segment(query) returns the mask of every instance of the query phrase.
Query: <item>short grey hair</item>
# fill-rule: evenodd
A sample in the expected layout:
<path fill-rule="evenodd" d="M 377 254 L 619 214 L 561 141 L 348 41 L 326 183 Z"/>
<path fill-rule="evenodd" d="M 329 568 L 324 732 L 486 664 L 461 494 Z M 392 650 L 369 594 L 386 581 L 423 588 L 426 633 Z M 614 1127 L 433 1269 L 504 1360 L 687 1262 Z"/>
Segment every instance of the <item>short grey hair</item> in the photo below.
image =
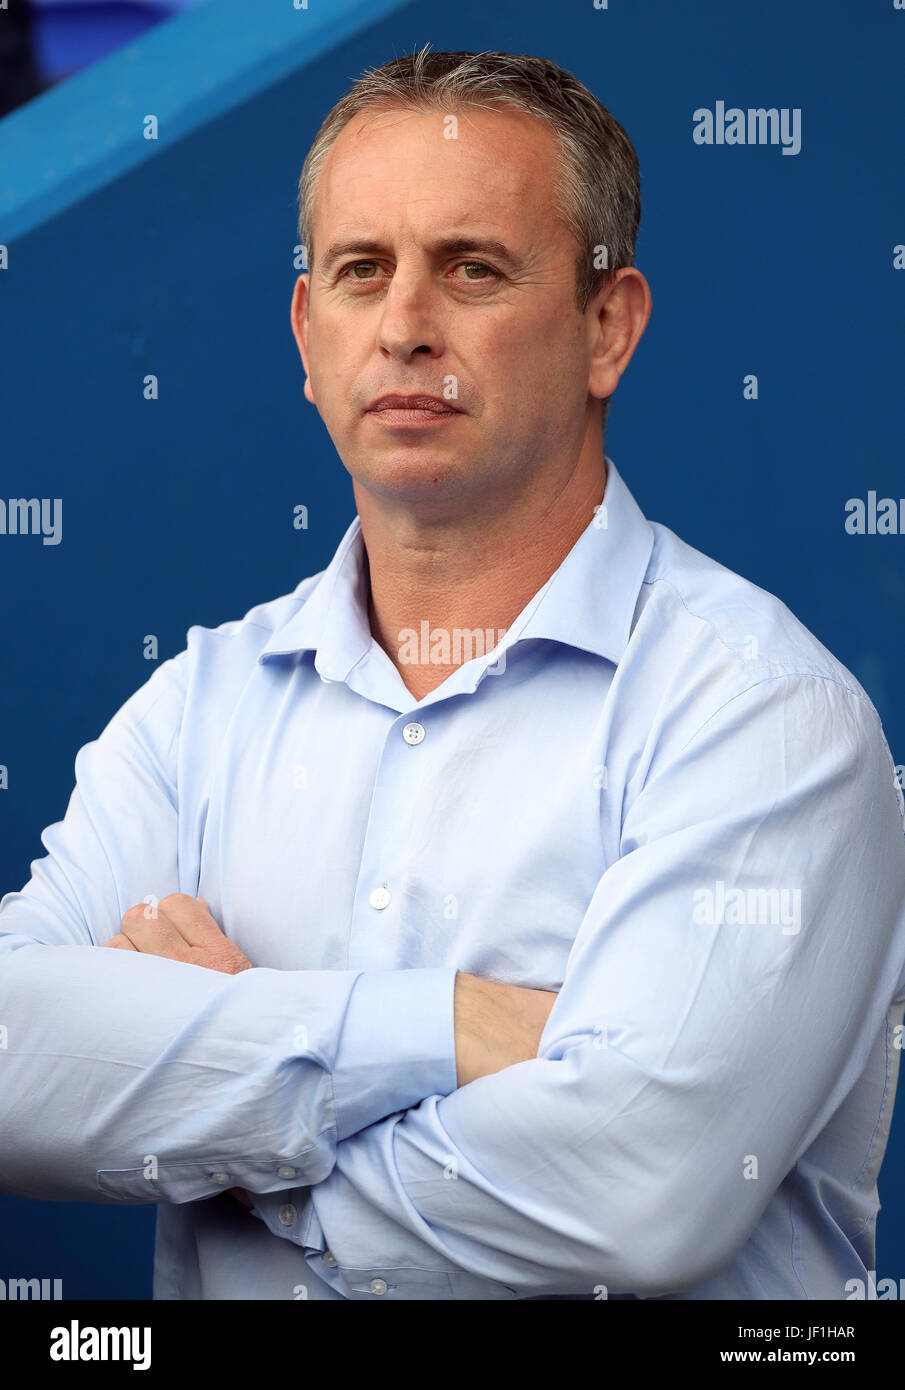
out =
<path fill-rule="evenodd" d="M 369 68 L 326 116 L 307 154 L 299 182 L 299 240 L 305 248 L 309 266 L 314 264 L 313 213 L 317 177 L 333 144 L 344 127 L 360 112 L 377 106 L 392 109 L 434 109 L 448 114 L 468 107 L 513 108 L 545 121 L 559 142 L 561 160 L 554 186 L 554 215 L 576 239 L 576 304 L 582 314 L 593 297 L 622 268 L 633 265 L 641 212 L 639 167 L 636 152 L 626 131 L 592 92 L 574 76 L 545 58 L 501 52 L 430 52 L 428 43 L 420 51 L 399 57 L 379 68 Z M 610 401 L 603 401 L 604 423 Z"/>

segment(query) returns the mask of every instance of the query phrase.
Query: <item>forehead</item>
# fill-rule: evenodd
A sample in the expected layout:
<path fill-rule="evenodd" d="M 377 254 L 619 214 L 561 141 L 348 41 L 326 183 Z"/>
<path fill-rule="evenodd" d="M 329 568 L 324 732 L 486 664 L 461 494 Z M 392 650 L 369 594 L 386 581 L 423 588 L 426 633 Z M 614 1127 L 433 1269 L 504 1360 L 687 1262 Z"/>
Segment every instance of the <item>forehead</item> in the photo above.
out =
<path fill-rule="evenodd" d="M 375 108 L 358 113 L 338 135 L 325 160 L 316 183 L 315 216 L 321 234 L 332 234 L 338 226 L 382 221 L 401 214 L 410 222 L 433 227 L 436 218 L 480 213 L 481 223 L 526 224 L 550 220 L 559 156 L 558 140 L 546 122 L 521 111 L 467 107 L 449 111 Z"/>

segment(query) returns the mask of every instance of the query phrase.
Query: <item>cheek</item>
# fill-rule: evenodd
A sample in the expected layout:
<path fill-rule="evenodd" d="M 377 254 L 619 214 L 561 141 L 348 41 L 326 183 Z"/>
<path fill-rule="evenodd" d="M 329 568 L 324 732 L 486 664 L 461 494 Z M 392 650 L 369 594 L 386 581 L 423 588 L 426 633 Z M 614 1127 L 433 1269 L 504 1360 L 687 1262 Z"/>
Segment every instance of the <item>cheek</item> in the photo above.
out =
<path fill-rule="evenodd" d="M 540 364 L 540 377 L 547 392 L 563 385 L 574 386 L 577 379 L 586 378 L 588 369 L 587 346 L 582 323 L 564 313 L 557 317 L 546 317 L 539 328 L 535 342 L 535 362 Z"/>
<path fill-rule="evenodd" d="M 332 402 L 348 397 L 348 380 L 354 373 L 351 363 L 348 335 L 343 335 L 332 323 L 311 323 L 308 340 L 308 377 L 320 408 Z"/>
<path fill-rule="evenodd" d="M 489 395 L 500 400 L 510 411 L 535 417 L 548 412 L 551 396 L 559 394 L 566 383 L 574 381 L 576 373 L 584 369 L 580 342 L 572 331 L 549 315 L 540 316 L 531 324 L 519 323 L 517 331 L 511 324 L 481 342 L 477 362 Z"/>
<path fill-rule="evenodd" d="M 533 401 L 537 393 L 539 376 L 542 381 L 545 352 L 540 332 L 534 325 L 508 316 L 501 316 L 491 322 L 487 320 L 475 325 L 474 332 L 468 324 L 462 329 L 451 328 L 447 336 L 447 347 L 467 378 L 472 380 L 486 404 L 493 403 L 501 415 L 522 409 L 522 403 Z"/>
<path fill-rule="evenodd" d="M 330 306 L 318 305 L 312 308 L 309 320 L 308 335 L 308 352 L 313 371 L 317 371 L 325 379 L 341 366 L 344 355 L 349 355 L 351 344 L 354 340 L 354 334 L 344 316 L 331 311 Z"/>

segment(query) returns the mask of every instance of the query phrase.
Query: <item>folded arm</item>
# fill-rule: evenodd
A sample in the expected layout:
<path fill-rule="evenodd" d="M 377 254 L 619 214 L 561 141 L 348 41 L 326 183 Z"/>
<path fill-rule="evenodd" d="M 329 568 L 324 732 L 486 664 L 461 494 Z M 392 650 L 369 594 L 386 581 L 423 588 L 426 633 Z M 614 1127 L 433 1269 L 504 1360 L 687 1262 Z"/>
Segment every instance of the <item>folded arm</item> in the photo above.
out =
<path fill-rule="evenodd" d="M 268 1197 L 256 1197 L 255 1212 L 277 1234 L 301 1244 L 317 1271 L 352 1298 L 396 1288 L 402 1297 L 469 1297 L 475 1275 L 505 1297 L 606 1292 L 651 1296 L 698 1285 L 729 1264 L 750 1236 L 774 1192 L 852 1088 L 890 1002 L 903 994 L 905 863 L 901 799 L 877 715 L 866 702 L 834 682 L 810 675 L 767 678 L 715 711 L 678 755 L 653 763 L 623 822 L 622 855 L 603 875 L 576 937 L 537 1057 L 383 1119 L 340 1143 L 330 1175 L 311 1189 L 309 1207 L 296 1229 L 280 1229 Z"/>
<path fill-rule="evenodd" d="M 161 666 L 75 759 L 77 780 L 64 819 L 43 832 L 46 855 L 32 863 L 32 876 L 21 892 L 7 893 L 0 908 L 0 1190 L 20 1197 L 138 1203 L 196 1201 L 236 1184 L 264 1193 L 321 1181 L 332 1168 L 337 1143 L 381 1117 L 456 1086 L 453 969 L 372 972 L 247 969 L 231 974 L 135 951 L 95 949 L 119 935 L 125 910 L 148 900 L 162 903 L 179 890 L 176 770 L 185 685 L 185 653 Z"/>

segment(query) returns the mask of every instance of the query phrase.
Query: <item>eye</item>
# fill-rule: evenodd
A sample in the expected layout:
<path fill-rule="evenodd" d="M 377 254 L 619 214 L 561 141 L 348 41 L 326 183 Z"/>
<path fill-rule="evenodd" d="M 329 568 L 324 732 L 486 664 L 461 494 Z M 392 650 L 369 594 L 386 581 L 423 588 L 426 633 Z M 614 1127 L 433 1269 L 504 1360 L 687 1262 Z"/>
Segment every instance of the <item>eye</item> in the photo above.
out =
<path fill-rule="evenodd" d="M 486 272 L 487 276 L 498 278 L 498 273 L 489 266 L 484 263 L 473 261 L 459 262 L 456 268 L 462 266 Z M 487 278 L 481 275 L 480 279 Z M 468 276 L 467 279 L 472 279 L 473 277 Z"/>
<path fill-rule="evenodd" d="M 356 272 L 362 269 L 376 273 L 377 262 L 365 260 L 350 263 L 340 271 L 339 278 L 348 278 L 361 282 L 370 281 L 377 277 L 375 273 L 361 275 Z M 484 273 L 477 276 L 467 275 L 466 279 L 471 282 L 478 283 L 490 278 L 499 278 L 499 273 L 491 267 L 484 263 L 475 261 L 458 262 L 454 269 L 465 267 L 469 270 L 476 270 Z"/>
<path fill-rule="evenodd" d="M 369 267 L 376 268 L 376 262 L 372 261 L 359 261 L 350 264 L 344 268 L 341 272 L 340 278 L 346 275 L 349 270 L 356 270 L 362 267 Z M 362 277 L 356 275 L 350 278 L 359 279 L 368 279 L 373 277 L 368 276 Z"/>

